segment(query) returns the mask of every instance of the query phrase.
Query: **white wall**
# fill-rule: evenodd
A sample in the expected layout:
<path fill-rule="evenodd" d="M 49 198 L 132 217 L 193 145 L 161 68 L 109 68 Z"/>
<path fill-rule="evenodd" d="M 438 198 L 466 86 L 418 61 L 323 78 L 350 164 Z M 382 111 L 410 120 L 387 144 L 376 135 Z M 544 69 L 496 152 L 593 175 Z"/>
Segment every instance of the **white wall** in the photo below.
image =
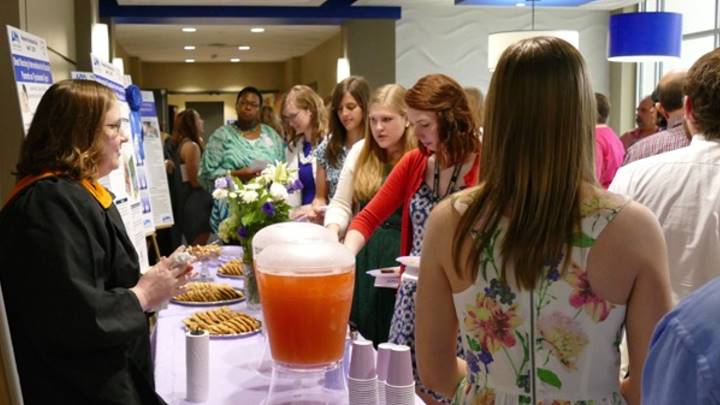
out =
<path fill-rule="evenodd" d="M 485 94 L 492 74 L 487 69 L 487 38 L 489 33 L 527 29 L 531 28 L 531 8 L 499 9 L 464 6 L 424 6 L 404 6 L 401 20 L 396 24 L 396 79 L 399 84 L 410 87 L 422 76 L 431 73 L 444 73 L 456 79 L 464 86 L 479 87 Z M 608 94 L 610 88 L 609 65 L 606 56 L 609 12 L 584 10 L 550 10 L 542 9 L 535 12 L 535 30 L 571 29 L 580 31 L 580 49 L 588 64 L 595 91 Z"/>

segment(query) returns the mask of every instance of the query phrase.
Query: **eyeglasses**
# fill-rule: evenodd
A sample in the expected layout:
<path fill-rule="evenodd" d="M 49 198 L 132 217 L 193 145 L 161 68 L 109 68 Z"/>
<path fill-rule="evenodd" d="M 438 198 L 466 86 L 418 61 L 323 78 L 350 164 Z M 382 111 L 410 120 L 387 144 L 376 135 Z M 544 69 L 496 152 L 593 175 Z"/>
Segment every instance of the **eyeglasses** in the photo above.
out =
<path fill-rule="evenodd" d="M 129 120 L 126 118 L 120 118 L 117 122 L 110 124 L 106 124 L 105 127 L 109 128 L 111 137 L 114 138 L 118 136 L 123 128 L 127 128 L 129 125 Z"/>
<path fill-rule="evenodd" d="M 284 114 L 283 113 L 282 118 L 285 122 L 289 122 L 294 121 L 297 117 L 303 110 L 301 110 L 294 113 L 288 114 Z"/>

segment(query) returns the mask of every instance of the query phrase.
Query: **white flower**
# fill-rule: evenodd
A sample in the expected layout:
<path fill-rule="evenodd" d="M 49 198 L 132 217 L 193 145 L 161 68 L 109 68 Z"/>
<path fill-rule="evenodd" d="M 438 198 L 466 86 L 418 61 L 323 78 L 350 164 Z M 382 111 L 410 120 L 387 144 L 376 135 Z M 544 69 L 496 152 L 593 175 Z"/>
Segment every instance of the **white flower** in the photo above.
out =
<path fill-rule="evenodd" d="M 234 199 L 238 197 L 238 193 L 234 192 L 231 192 L 228 194 L 229 198 Z"/>
<path fill-rule="evenodd" d="M 225 189 L 215 189 L 212 194 L 212 197 L 217 200 L 225 200 L 228 196 L 228 191 Z"/>
<path fill-rule="evenodd" d="M 247 190 L 257 190 L 263 187 L 259 184 L 255 184 L 257 183 L 249 182 L 251 183 L 248 183 L 243 187 Z"/>
<path fill-rule="evenodd" d="M 241 197 L 243 201 L 247 203 L 251 203 L 257 201 L 257 200 L 259 196 L 257 192 L 251 190 L 249 191 L 245 191 L 242 195 Z"/>
<path fill-rule="evenodd" d="M 270 187 L 269 191 L 271 196 L 274 201 L 282 201 L 287 199 L 288 195 L 287 189 L 282 185 L 277 183 L 273 183 Z"/>

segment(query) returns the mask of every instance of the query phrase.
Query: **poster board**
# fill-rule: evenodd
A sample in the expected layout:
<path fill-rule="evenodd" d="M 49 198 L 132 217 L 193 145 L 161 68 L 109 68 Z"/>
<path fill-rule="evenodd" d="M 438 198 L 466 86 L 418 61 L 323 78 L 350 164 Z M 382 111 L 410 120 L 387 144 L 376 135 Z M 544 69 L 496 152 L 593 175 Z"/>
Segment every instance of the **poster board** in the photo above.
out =
<path fill-rule="evenodd" d="M 172 226 L 174 222 L 169 188 L 164 161 L 163 145 L 156 110 L 153 92 L 144 90 L 141 95 L 143 100 L 140 112 L 141 114 L 146 170 L 149 199 L 152 206 L 153 221 L 156 228 L 164 228 Z"/>
<path fill-rule="evenodd" d="M 17 92 L 25 136 L 30 126 L 33 117 L 42 96 L 53 83 L 52 75 L 47 48 L 47 44 L 44 39 L 8 25 L 7 29 L 10 53 L 15 79 Z"/>
<path fill-rule="evenodd" d="M 138 255 L 140 266 L 143 271 L 149 267 L 149 261 L 145 235 L 145 229 L 143 225 L 143 208 L 140 199 L 137 170 L 135 147 L 131 134 L 130 121 L 130 109 L 126 101 L 125 90 L 125 78 L 114 65 L 103 61 L 91 54 L 92 67 L 95 80 L 113 90 L 117 96 L 121 109 L 121 116 L 127 120 L 122 129 L 130 138 L 128 142 L 123 144 L 121 150 L 120 167 L 113 171 L 108 175 L 100 179 L 101 183 L 115 195 L 115 203 L 123 220 L 128 235 L 135 248 Z"/>

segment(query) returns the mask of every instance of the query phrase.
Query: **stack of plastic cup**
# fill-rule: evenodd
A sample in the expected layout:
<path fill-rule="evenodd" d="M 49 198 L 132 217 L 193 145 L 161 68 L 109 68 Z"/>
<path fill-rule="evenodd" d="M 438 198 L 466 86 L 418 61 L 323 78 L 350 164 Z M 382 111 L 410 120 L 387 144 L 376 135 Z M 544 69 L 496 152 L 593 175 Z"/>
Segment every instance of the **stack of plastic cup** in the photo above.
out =
<path fill-rule="evenodd" d="M 395 345 L 391 343 L 382 343 L 378 345 L 377 360 L 377 374 L 378 396 L 378 403 L 381 405 L 385 405 L 386 403 L 385 386 L 387 378 L 389 358 L 391 350 Z"/>
<path fill-rule="evenodd" d="M 349 405 L 378 405 L 377 379 L 375 360 L 375 355 L 372 342 L 368 341 L 353 341 L 348 380 Z"/>
<path fill-rule="evenodd" d="M 409 347 L 402 345 L 394 345 L 391 349 L 388 364 L 387 373 L 387 377 L 385 385 L 385 394 L 386 404 L 399 405 L 413 405 L 415 402 L 415 385 L 412 368 L 411 355 Z"/>

